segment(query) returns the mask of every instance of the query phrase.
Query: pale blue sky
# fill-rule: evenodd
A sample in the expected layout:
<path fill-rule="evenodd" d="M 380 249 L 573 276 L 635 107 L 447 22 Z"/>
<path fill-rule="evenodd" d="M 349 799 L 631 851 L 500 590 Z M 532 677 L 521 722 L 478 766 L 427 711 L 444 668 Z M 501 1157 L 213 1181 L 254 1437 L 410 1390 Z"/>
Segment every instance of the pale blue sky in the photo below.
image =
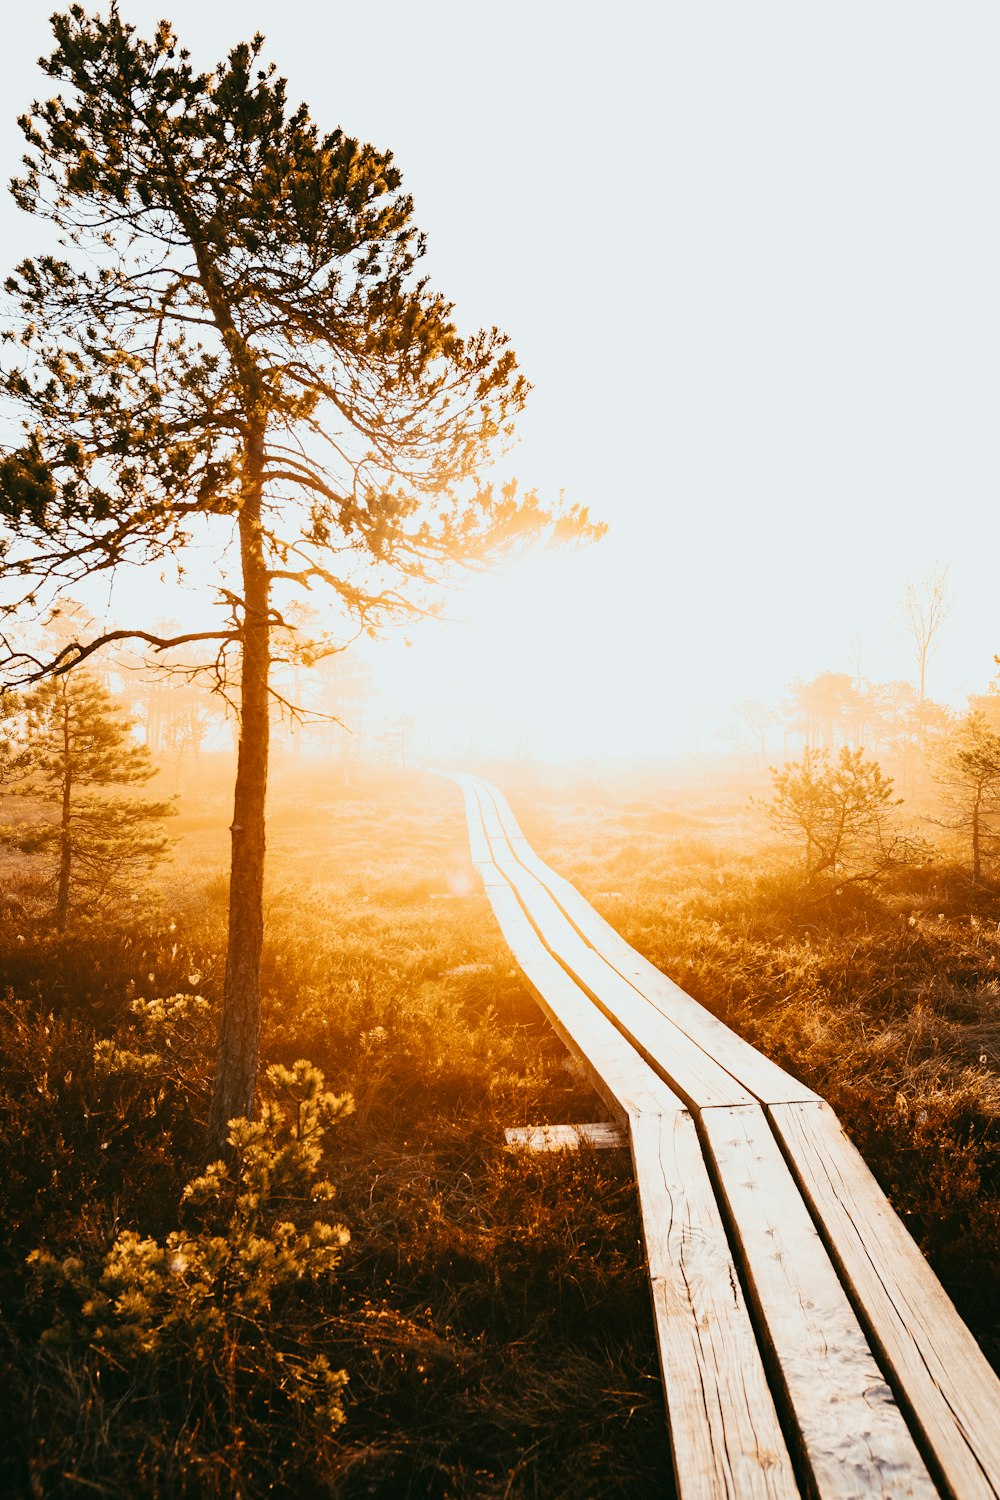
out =
<path fill-rule="evenodd" d="M 996 521 L 1000 456 L 1000 92 L 1000 14 L 994 5 L 845 0 L 836 6 L 737 0 L 603 6 L 574 3 L 332 5 L 122 0 L 122 13 L 146 29 L 165 8 L 201 63 L 260 27 L 279 66 L 319 120 L 393 148 L 430 239 L 429 271 L 468 325 L 494 321 L 509 330 L 534 390 L 511 467 L 526 483 L 564 489 L 610 523 L 611 535 L 588 554 L 533 565 L 454 606 L 472 622 L 385 652 L 386 670 L 404 697 L 445 695 L 442 674 L 465 679 L 485 660 L 491 684 L 468 687 L 482 714 L 534 723 L 541 744 L 646 749 L 687 744 L 697 711 L 710 724 L 719 705 L 749 696 L 774 698 L 791 677 L 847 668 L 857 634 L 869 675 L 902 676 L 910 669 L 897 609 L 905 580 L 947 561 L 958 599 L 929 687 L 952 698 L 986 683 L 1000 639 Z M 5 15 L 0 162 L 7 177 L 20 149 L 13 117 L 45 83 L 31 65 L 46 43 L 48 5 L 29 0 Z M 7 260 L 31 244 L 31 232 L 2 207 Z"/>

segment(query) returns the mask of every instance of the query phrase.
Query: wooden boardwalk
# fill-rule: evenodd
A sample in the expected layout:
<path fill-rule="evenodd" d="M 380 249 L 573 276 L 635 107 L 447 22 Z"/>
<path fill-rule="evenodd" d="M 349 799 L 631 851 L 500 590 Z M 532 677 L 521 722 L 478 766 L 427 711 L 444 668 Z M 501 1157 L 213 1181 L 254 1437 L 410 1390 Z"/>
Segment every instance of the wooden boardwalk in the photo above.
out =
<path fill-rule="evenodd" d="M 478 777 L 454 775 L 464 792 L 472 857 L 506 940 L 546 1014 L 628 1136 L 637 1185 L 677 1489 L 683 1500 L 747 1497 L 950 1497 L 954 1500 L 1000 1500 L 1000 1382 L 828 1105 L 732 1032 L 629 946 L 569 883 L 544 864 L 527 844 L 503 795 Z"/>

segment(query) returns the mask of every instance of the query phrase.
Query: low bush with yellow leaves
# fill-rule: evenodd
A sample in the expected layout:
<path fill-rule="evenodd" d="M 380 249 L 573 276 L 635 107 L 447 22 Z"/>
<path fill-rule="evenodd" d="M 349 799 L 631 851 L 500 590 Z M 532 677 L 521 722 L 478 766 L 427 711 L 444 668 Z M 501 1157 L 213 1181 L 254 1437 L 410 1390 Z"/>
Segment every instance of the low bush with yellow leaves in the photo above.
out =
<path fill-rule="evenodd" d="M 38 1248 L 27 1258 L 43 1293 L 56 1304 L 42 1343 L 56 1359 L 102 1364 L 112 1385 L 125 1379 L 160 1394 L 172 1381 L 198 1393 L 199 1426 L 211 1434 L 215 1412 L 229 1412 L 237 1402 L 249 1424 L 256 1418 L 272 1425 L 290 1414 L 312 1430 L 312 1439 L 334 1432 L 344 1419 L 342 1396 L 347 1379 L 315 1345 L 316 1316 L 350 1236 L 346 1227 L 327 1216 L 335 1187 L 321 1176 L 322 1141 L 328 1127 L 352 1111 L 351 1097 L 327 1091 L 322 1071 L 302 1059 L 289 1068 L 274 1064 L 266 1072 L 267 1094 L 257 1119 L 234 1118 L 229 1127 L 230 1158 L 212 1162 L 184 1187 L 179 1227 L 160 1240 L 123 1229 L 94 1272 L 78 1256 L 59 1257 Z M 154 1070 L 158 1056 L 103 1042 L 95 1047 L 100 1063 L 111 1071 Z M 142 1002 L 136 1019 L 146 1024 L 147 1043 L 172 1016 L 182 1019 L 192 1008 L 175 997 L 168 1001 Z"/>

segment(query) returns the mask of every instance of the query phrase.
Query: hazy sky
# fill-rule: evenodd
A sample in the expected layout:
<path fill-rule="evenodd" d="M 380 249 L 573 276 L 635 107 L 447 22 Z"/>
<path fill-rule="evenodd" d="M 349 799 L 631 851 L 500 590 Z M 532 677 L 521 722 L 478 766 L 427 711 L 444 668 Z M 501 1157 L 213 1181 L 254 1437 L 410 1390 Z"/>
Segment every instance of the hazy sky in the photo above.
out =
<path fill-rule="evenodd" d="M 535 389 L 508 470 L 548 493 L 561 487 L 610 524 L 609 537 L 586 553 L 536 561 L 452 601 L 467 623 L 418 630 L 383 651 L 384 670 L 410 704 L 464 699 L 459 717 L 477 717 L 483 738 L 531 726 L 541 749 L 683 749 L 740 697 L 776 698 L 791 677 L 849 668 L 856 637 L 868 676 L 911 675 L 898 604 L 906 580 L 948 562 L 957 601 L 928 688 L 955 701 L 986 684 L 1000 639 L 996 510 L 1000 464 L 1000 93 L 1000 13 L 995 4 L 841 0 L 837 5 L 662 0 L 656 5 L 394 3 L 344 4 L 122 0 L 122 13 L 146 30 L 165 8 L 200 63 L 261 28 L 272 56 L 323 127 L 337 125 L 394 151 L 430 240 L 429 271 L 466 323 L 504 326 Z M 0 149 L 8 177 L 21 148 L 13 117 L 46 85 L 32 62 L 46 46 L 49 3 L 27 0 L 5 14 Z M 6 259 L 31 246 L 32 226 L 3 205 Z"/>

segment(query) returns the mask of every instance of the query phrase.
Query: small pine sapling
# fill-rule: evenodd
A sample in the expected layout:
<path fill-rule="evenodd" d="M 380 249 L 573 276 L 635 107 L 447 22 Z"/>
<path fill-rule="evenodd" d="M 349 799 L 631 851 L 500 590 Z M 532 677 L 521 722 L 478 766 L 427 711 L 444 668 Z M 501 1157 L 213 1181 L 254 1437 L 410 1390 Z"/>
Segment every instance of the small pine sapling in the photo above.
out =
<path fill-rule="evenodd" d="M 991 730 L 984 714 L 979 710 L 966 715 L 950 739 L 940 749 L 933 762 L 932 777 L 939 790 L 942 805 L 938 815 L 930 820 L 938 826 L 952 830 L 967 839 L 974 885 L 981 880 L 983 860 L 995 852 L 1000 834 L 1000 737 Z"/>
<path fill-rule="evenodd" d="M 348 1378 L 314 1345 L 308 1326 L 296 1321 L 294 1308 L 333 1279 L 350 1232 L 325 1214 L 336 1189 L 320 1175 L 323 1138 L 328 1127 L 353 1111 L 352 1098 L 326 1091 L 323 1072 L 302 1059 L 289 1068 L 276 1064 L 267 1070 L 268 1095 L 256 1121 L 240 1118 L 230 1121 L 228 1159 L 213 1162 L 184 1189 L 182 1210 L 187 1224 L 159 1240 L 128 1229 L 118 1234 L 95 1277 L 75 1255 L 59 1258 L 39 1248 L 27 1258 L 37 1277 L 55 1291 L 59 1308 L 42 1342 L 62 1356 L 87 1348 L 112 1369 L 129 1372 L 137 1383 L 162 1381 L 171 1369 L 204 1385 L 206 1412 L 211 1408 L 215 1382 L 224 1379 L 242 1401 L 263 1388 L 300 1415 L 332 1431 L 344 1420 L 342 1396 Z M 102 1063 L 115 1065 L 105 1050 Z"/>
<path fill-rule="evenodd" d="M 919 842 L 898 832 L 893 826 L 894 816 L 903 799 L 895 797 L 892 778 L 886 777 L 876 761 L 866 758 L 862 749 L 843 748 L 832 765 L 827 752 L 807 748 L 800 762 L 787 764 L 780 770 L 772 769 L 773 797 L 762 805 L 772 824 L 802 851 L 806 881 L 813 882 L 828 874 L 842 884 L 876 880 L 898 866 L 914 862 L 925 853 Z"/>
<path fill-rule="evenodd" d="M 21 758 L 22 790 L 59 807 L 58 819 L 15 831 L 21 851 L 51 856 L 55 898 L 53 921 L 58 931 L 64 931 L 72 908 L 133 886 L 170 847 L 159 826 L 174 810 L 168 802 L 143 800 L 127 794 L 124 789 L 146 783 L 156 773 L 145 748 L 131 738 L 131 725 L 105 687 L 85 672 L 45 680 L 24 697 L 26 747 Z"/>

